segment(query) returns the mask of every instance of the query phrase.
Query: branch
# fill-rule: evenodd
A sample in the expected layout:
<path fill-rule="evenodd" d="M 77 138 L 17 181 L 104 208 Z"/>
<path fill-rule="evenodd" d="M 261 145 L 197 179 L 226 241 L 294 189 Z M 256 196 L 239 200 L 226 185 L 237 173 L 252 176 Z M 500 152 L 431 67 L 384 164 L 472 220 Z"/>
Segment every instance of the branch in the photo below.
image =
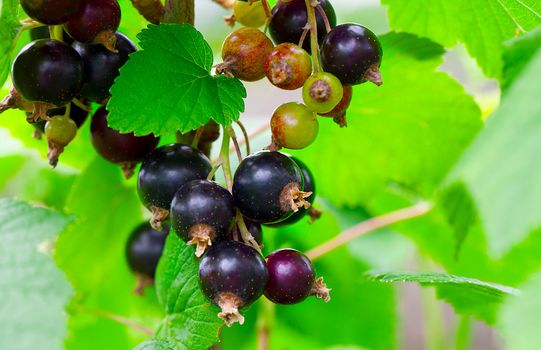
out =
<path fill-rule="evenodd" d="M 165 13 L 165 9 L 161 1 L 162 0 L 131 0 L 132 4 L 145 19 L 150 22 L 154 24 L 159 24 L 161 21 Z"/>
<path fill-rule="evenodd" d="M 163 23 L 178 23 L 176 24 L 188 23 L 194 26 L 195 16 L 195 9 L 194 0 L 166 0 L 165 5 L 165 15 L 164 13 Z"/>
<path fill-rule="evenodd" d="M 369 219 L 354 226 L 343 232 L 337 236 L 315 248 L 314 248 L 305 253 L 312 261 L 335 249 L 350 242 L 355 239 L 363 235 L 384 227 L 403 221 L 424 215 L 432 209 L 432 205 L 428 202 L 424 201 L 410 207 L 402 209 L 380 216 Z"/>

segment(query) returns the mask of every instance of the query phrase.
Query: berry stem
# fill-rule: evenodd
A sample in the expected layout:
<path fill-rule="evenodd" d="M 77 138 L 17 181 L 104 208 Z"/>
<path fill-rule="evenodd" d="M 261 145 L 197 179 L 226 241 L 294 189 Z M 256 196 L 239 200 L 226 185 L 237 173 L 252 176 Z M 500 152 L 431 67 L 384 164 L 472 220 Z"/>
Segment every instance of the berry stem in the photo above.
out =
<path fill-rule="evenodd" d="M 261 0 L 262 5 L 265 12 L 266 18 L 267 16 L 267 22 L 268 20 L 269 22 L 272 17 L 272 13 L 271 8 L 269 4 L 268 0 Z"/>
<path fill-rule="evenodd" d="M 51 39 L 52 39 L 63 42 L 63 26 L 61 25 L 56 25 L 52 26 L 49 26 L 49 31 Z"/>
<path fill-rule="evenodd" d="M 22 29 L 23 30 L 27 30 L 35 28 L 44 26 L 45 25 L 41 23 L 34 20 L 30 18 L 26 18 L 20 21 L 20 22 Z"/>
<path fill-rule="evenodd" d="M 249 137 L 246 129 L 242 122 L 238 121 L 236 121 L 236 123 L 239 127 L 240 128 L 244 138 L 246 145 L 246 154 L 249 155 L 250 155 L 251 151 L 249 139 Z M 240 143 L 239 141 L 239 145 L 240 147 Z"/>
<path fill-rule="evenodd" d="M 326 31 L 328 33 L 332 30 L 330 23 L 326 14 L 320 3 L 318 3 L 316 9 L 317 7 L 317 10 L 322 17 L 325 25 Z"/>
<path fill-rule="evenodd" d="M 165 23 L 174 23 L 178 24 L 187 23 L 194 25 L 195 21 L 195 0 L 165 0 L 165 11 L 162 22 Z"/>
<path fill-rule="evenodd" d="M 363 235 L 371 232 L 383 227 L 391 225 L 395 223 L 407 220 L 424 215 L 432 209 L 432 205 L 428 202 L 424 201 L 413 206 L 405 208 L 373 218 L 369 219 L 354 226 L 343 232 L 337 236 L 315 248 L 314 248 L 305 253 L 312 261 L 342 246 Z"/>
<path fill-rule="evenodd" d="M 232 176 L 230 160 L 229 153 L 230 137 L 226 125 L 223 128 L 223 137 L 222 144 L 220 152 L 220 156 L 226 184 L 227 189 L 232 193 L 232 182 L 233 184 Z"/>
<path fill-rule="evenodd" d="M 310 39 L 312 58 L 313 62 L 314 72 L 316 73 L 320 72 L 319 51 L 318 37 L 317 28 L 317 23 L 314 5 L 312 0 L 305 0 L 307 10 L 308 24 L 310 28 Z"/>
<path fill-rule="evenodd" d="M 255 249 L 261 254 L 262 254 L 261 249 L 259 245 L 255 240 L 253 236 L 248 230 L 243 216 L 239 210 L 237 210 L 236 218 L 237 222 L 237 225 L 239 228 L 243 242 L 251 246 Z"/>
<path fill-rule="evenodd" d="M 215 174 L 220 167 L 222 166 L 222 161 L 220 160 L 222 159 L 218 160 L 207 177 L 207 180 L 212 180 L 215 175 Z"/>
<path fill-rule="evenodd" d="M 230 124 L 227 128 L 227 131 L 230 138 L 232 139 L 236 154 L 239 161 L 240 162 L 241 162 L 243 158 L 241 152 L 239 144 L 234 130 Z"/>
<path fill-rule="evenodd" d="M 76 306 L 75 311 L 82 313 L 93 314 L 113 321 L 138 331 L 148 336 L 153 336 L 154 334 L 153 330 L 142 325 L 141 325 L 134 321 L 119 315 L 104 310 L 92 308 L 87 308 L 83 306 Z"/>
<path fill-rule="evenodd" d="M 203 125 L 198 128 L 194 137 L 192 141 L 191 146 L 193 148 L 198 148 L 199 142 L 204 130 L 204 125 Z"/>

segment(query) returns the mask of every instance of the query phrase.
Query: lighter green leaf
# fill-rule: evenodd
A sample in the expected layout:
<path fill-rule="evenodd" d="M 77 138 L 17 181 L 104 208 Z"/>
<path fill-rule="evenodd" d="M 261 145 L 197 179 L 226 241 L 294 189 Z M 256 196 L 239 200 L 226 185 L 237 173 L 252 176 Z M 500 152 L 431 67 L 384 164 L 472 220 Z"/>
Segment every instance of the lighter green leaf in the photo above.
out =
<path fill-rule="evenodd" d="M 522 286 L 522 294 L 520 298 L 514 298 L 509 300 L 502 308 L 499 318 L 498 327 L 504 340 L 507 349 L 536 350 L 539 348 L 539 331 L 541 328 L 541 320 L 539 316 L 541 313 L 541 299 L 538 294 L 541 290 L 541 273 L 537 273 L 530 281 Z"/>
<path fill-rule="evenodd" d="M 156 276 L 156 287 L 160 303 L 165 310 L 166 316 L 157 335 L 160 339 L 164 339 L 175 346 L 174 350 L 206 350 L 211 346 L 219 341 L 218 334 L 224 322 L 217 317 L 219 309 L 210 303 L 201 292 L 198 282 L 198 263 L 194 253 L 194 248 L 185 244 L 173 231 L 168 237 Z"/>
<path fill-rule="evenodd" d="M 506 91 L 511 86 L 515 79 L 519 76 L 535 54 L 541 49 L 541 26 L 535 30 L 525 35 L 507 42 L 506 45 L 503 60 L 504 58 L 504 63 L 502 81 L 502 89 Z"/>
<path fill-rule="evenodd" d="M 381 37 L 384 53 L 381 67 L 384 83 L 380 88 L 366 83 L 355 88 L 353 101 L 347 115 L 349 127 L 340 129 L 329 120 L 320 119 L 320 132 L 316 141 L 311 147 L 299 153 L 299 157 L 308 164 L 317 176 L 319 191 L 337 206 L 365 204 L 372 197 L 390 186 L 400 186 L 427 198 L 431 195 L 470 142 L 481 126 L 480 111 L 471 97 L 465 93 L 461 85 L 444 73 L 434 71 L 441 62 L 442 48 L 427 40 L 412 35 L 391 33 Z"/>
<path fill-rule="evenodd" d="M 162 340 L 149 340 L 151 341 L 146 341 L 137 346 L 134 350 L 175 350 L 174 346 L 169 343 L 169 342 Z"/>
<path fill-rule="evenodd" d="M 469 52 L 476 60 L 487 76 L 499 77 L 502 69 L 502 62 L 503 42 L 532 29 L 541 24 L 541 2 L 537 0 L 457 0 L 453 1 L 443 0 L 434 0 L 426 1 L 412 0 L 408 1 L 400 0 L 383 0 L 382 2 L 389 6 L 389 16 L 392 29 L 414 33 L 431 39 L 447 47 L 451 47 L 458 43 L 464 43 Z"/>
<path fill-rule="evenodd" d="M 0 329 L 0 349 L 25 350 L 29 349 L 52 350 L 61 348 L 66 326 L 64 307 L 72 290 L 61 272 L 57 270 L 50 256 L 55 235 L 64 229 L 70 220 L 62 214 L 47 209 L 34 207 L 19 201 L 0 199 L 0 236 L 2 243 L 0 247 L 0 318 L 2 322 Z"/>
<path fill-rule="evenodd" d="M 11 52 L 15 46 L 16 42 L 16 39 L 21 31 L 21 25 L 17 19 L 19 3 L 17 0 L 4 0 L 0 2 L 0 86 L 2 86 L 9 72 Z"/>
<path fill-rule="evenodd" d="M 76 291 L 69 308 L 70 314 L 68 338 L 66 342 L 66 350 L 83 350 L 100 348 L 119 349 L 130 349 L 143 340 L 145 336 L 102 316 L 104 312 L 124 317 L 152 329 L 157 325 L 162 315 L 153 289 L 146 289 L 144 298 L 132 292 L 136 282 L 134 276 L 128 268 L 125 257 L 126 242 L 132 230 L 142 222 L 141 207 L 134 188 L 126 186 L 118 166 L 111 164 L 97 157 L 80 176 L 74 186 L 68 200 L 67 211 L 77 217 L 75 223 L 59 237 L 55 257 L 61 269 L 65 272 Z"/>
<path fill-rule="evenodd" d="M 436 287 L 438 297 L 452 304 L 457 312 L 465 314 L 471 314 L 486 320 L 489 322 L 494 322 L 495 307 L 502 303 L 507 296 L 517 296 L 520 292 L 516 289 L 506 286 L 486 282 L 471 278 L 439 273 L 400 272 L 396 273 L 370 274 L 370 277 L 374 280 L 383 283 L 414 282 L 419 284 L 424 287 L 431 286 Z"/>
<path fill-rule="evenodd" d="M 493 256 L 500 257 L 507 252 L 515 245 L 522 241 L 535 229 L 541 227 L 541 164 L 539 158 L 541 147 L 541 105 L 538 100 L 541 95 L 541 85 L 538 80 L 541 75 L 541 51 L 538 52 L 531 63 L 524 69 L 522 74 L 508 90 L 499 109 L 489 120 L 486 127 L 465 153 L 449 178 L 448 183 L 462 182 L 470 193 L 476 205 L 481 224 L 488 238 L 489 253 Z"/>
<path fill-rule="evenodd" d="M 134 132 L 138 135 L 153 133 L 157 135 L 170 134 L 176 131 L 186 132 L 197 128 L 212 119 L 220 124 L 225 125 L 237 120 L 244 109 L 244 99 L 247 93 L 239 79 L 222 76 L 210 76 L 213 63 L 213 54 L 211 48 L 198 31 L 190 25 L 163 24 L 159 26 L 151 25 L 138 35 L 143 50 L 133 54 L 128 62 L 121 70 L 121 74 L 111 89 L 112 97 L 108 105 L 110 112 L 108 119 L 110 126 L 123 132 Z"/>

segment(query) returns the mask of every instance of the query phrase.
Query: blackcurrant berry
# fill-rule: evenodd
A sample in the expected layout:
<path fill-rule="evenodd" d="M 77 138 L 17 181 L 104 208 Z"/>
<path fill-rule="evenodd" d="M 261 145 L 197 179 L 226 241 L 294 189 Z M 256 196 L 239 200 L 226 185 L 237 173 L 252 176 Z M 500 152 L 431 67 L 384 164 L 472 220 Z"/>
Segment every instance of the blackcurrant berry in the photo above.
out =
<path fill-rule="evenodd" d="M 200 179 L 206 179 L 212 168 L 209 160 L 203 153 L 186 145 L 176 144 L 171 144 L 160 147 L 156 149 L 143 161 L 138 177 L 138 194 L 143 204 L 153 212 L 153 217 L 151 223 L 154 228 L 159 228 L 162 221 L 167 218 L 172 200 L 177 190 L 189 181 Z"/>
<path fill-rule="evenodd" d="M 376 35 L 368 29 L 358 24 L 343 24 L 333 29 L 325 38 L 321 47 L 321 61 L 324 70 L 336 76 L 345 85 L 353 85 L 360 84 L 367 81 L 371 81 L 377 85 L 381 85 L 382 81 L 379 69 L 382 58 L 382 50 L 381 45 Z"/>
<path fill-rule="evenodd" d="M 121 18 L 121 11 L 117 0 L 85 0 L 83 5 L 80 10 L 65 23 L 65 28 L 69 35 L 77 41 L 85 43 L 92 43 L 101 44 L 111 51 L 116 52 L 115 48 L 116 38 L 115 33 L 119 26 Z"/>
<path fill-rule="evenodd" d="M 216 67 L 218 73 L 223 73 L 232 75 L 244 81 L 256 81 L 262 79 L 265 75 L 265 59 L 272 50 L 273 45 L 270 39 L 262 32 L 256 28 L 245 27 L 235 31 L 228 36 L 225 40 L 222 47 L 222 58 L 224 62 Z"/>
<path fill-rule="evenodd" d="M 320 73 L 316 73 L 306 80 L 303 89 L 303 100 L 307 107 L 317 113 L 327 113 L 337 106 L 343 96 L 343 88 L 342 84 L 338 78 L 331 74 L 326 72 L 322 72 Z"/>
<path fill-rule="evenodd" d="M 301 149 L 307 147 L 316 139 L 318 132 L 318 121 L 315 113 L 302 104 L 293 102 L 289 102 L 278 107 L 275 111 L 271 119 L 271 127 L 273 144 L 271 148 L 277 147 L 279 148 L 283 147 L 291 149 Z"/>
<path fill-rule="evenodd" d="M 275 6 L 272 11 L 273 16 L 269 26 L 269 33 L 276 44 L 280 44 L 286 42 L 298 44 L 300 40 L 308 20 L 305 0 L 293 0 L 286 3 L 282 1 Z M 331 28 L 336 25 L 336 15 L 334 9 L 328 0 L 321 0 L 319 3 L 323 9 L 328 19 Z M 326 34 L 326 28 L 324 19 L 317 9 L 316 14 L 318 37 L 319 43 L 321 44 Z M 310 44 L 310 40 L 304 40 L 303 47 L 309 54 L 311 51 Z"/>
<path fill-rule="evenodd" d="M 148 223 L 143 223 L 133 230 L 127 242 L 126 249 L 126 256 L 127 262 L 131 270 L 137 275 L 138 283 L 135 289 L 137 293 L 141 294 L 143 289 L 146 285 L 152 284 L 157 266 L 162 254 L 167 236 L 169 232 L 169 225 L 164 225 L 164 229 L 161 231 L 154 230 Z"/>
<path fill-rule="evenodd" d="M 256 250 L 242 243 L 235 241 L 224 241 L 210 247 L 201 260 L 199 271 L 200 284 L 203 292 L 211 302 L 217 305 L 222 309 L 218 316 L 224 320 L 227 326 L 231 326 L 234 322 L 244 323 L 244 318 L 238 311 L 250 305 L 262 295 L 266 287 L 268 276 L 267 268 L 264 260 Z"/>
<path fill-rule="evenodd" d="M 136 136 L 132 133 L 123 134 L 109 127 L 107 123 L 107 119 L 108 113 L 103 106 L 95 112 L 90 124 L 91 140 L 93 145 L 97 152 L 105 159 L 113 163 L 120 164 L 127 178 L 131 177 L 136 164 L 144 160 L 155 148 L 159 142 L 159 138 L 154 137 L 152 134 L 144 136 Z"/>
<path fill-rule="evenodd" d="M 75 97 L 80 91 L 83 74 L 82 58 L 73 48 L 66 44 L 55 40 L 42 39 L 28 44 L 19 53 L 12 64 L 12 79 L 15 87 L 22 97 L 31 102 L 44 102 L 59 106 L 65 105 Z"/>
<path fill-rule="evenodd" d="M 290 43 L 284 43 L 275 47 L 267 57 L 265 61 L 265 68 L 266 76 L 273 85 L 286 90 L 294 90 L 303 86 L 305 81 L 309 78 L 312 73 L 312 65 L 310 56 L 306 51 L 297 45 Z"/>
<path fill-rule="evenodd" d="M 93 44 L 84 44 L 76 41 L 73 46 L 83 59 L 84 77 L 80 95 L 84 98 L 96 102 L 101 102 L 110 96 L 109 90 L 113 84 L 115 79 L 119 74 L 119 69 L 126 63 L 129 55 L 137 50 L 136 46 L 131 40 L 121 33 L 116 33 L 116 48 L 117 52 L 112 52 L 106 49 L 103 45 Z"/>
<path fill-rule="evenodd" d="M 265 296 L 274 303 L 281 304 L 293 304 L 298 303 L 306 299 L 309 295 L 314 295 L 328 302 L 330 300 L 329 293 L 330 290 L 323 284 L 322 279 L 316 280 L 316 274 L 311 262 L 305 255 L 293 249 L 281 249 L 270 254 L 266 259 L 268 268 L 269 278 L 265 292 Z"/>
<path fill-rule="evenodd" d="M 239 165 L 235 174 L 233 184 L 233 194 L 236 205 L 243 215 L 254 221 L 261 223 L 272 223 L 285 220 L 302 206 L 309 207 L 309 203 L 305 198 L 309 197 L 311 193 L 303 191 L 303 181 L 301 172 L 297 165 L 285 155 L 279 152 L 269 152 L 263 151 L 245 158 Z"/>
<path fill-rule="evenodd" d="M 233 10 L 235 20 L 244 26 L 248 27 L 252 27 L 256 28 L 264 25 L 267 19 L 266 14 L 261 1 L 257 0 L 253 1 L 243 0 L 237 0 L 234 4 Z"/>
<path fill-rule="evenodd" d="M 83 0 L 21 0 L 20 3 L 23 9 L 28 15 L 31 18 L 46 25 L 57 25 L 66 22 L 70 17 L 74 15 L 80 10 Z"/>
<path fill-rule="evenodd" d="M 175 231 L 179 237 L 190 245 L 195 243 L 196 247 L 196 256 L 199 258 L 212 243 L 222 239 L 229 233 L 235 218 L 236 210 L 233 197 L 229 191 L 213 181 L 207 180 L 193 180 L 183 185 L 175 194 L 172 201 L 170 213 L 171 217 L 171 221 Z"/>
<path fill-rule="evenodd" d="M 296 157 L 290 156 L 290 157 L 298 166 L 301 170 L 303 176 L 304 184 L 304 191 L 313 193 L 307 200 L 311 205 L 314 203 L 316 196 L 316 188 L 314 176 L 306 164 Z M 285 220 L 274 224 L 266 225 L 272 227 L 281 227 L 293 224 L 299 221 L 303 218 L 308 214 L 312 217 L 313 221 L 321 216 L 321 212 L 311 206 L 310 207 L 309 209 L 301 208 L 291 216 Z"/>
<path fill-rule="evenodd" d="M 46 122 L 44 130 L 47 138 L 49 151 L 48 152 L 48 157 L 50 165 L 54 167 L 57 165 L 59 156 L 67 145 L 75 138 L 77 131 L 77 124 L 67 116 L 60 115 L 53 117 Z"/>

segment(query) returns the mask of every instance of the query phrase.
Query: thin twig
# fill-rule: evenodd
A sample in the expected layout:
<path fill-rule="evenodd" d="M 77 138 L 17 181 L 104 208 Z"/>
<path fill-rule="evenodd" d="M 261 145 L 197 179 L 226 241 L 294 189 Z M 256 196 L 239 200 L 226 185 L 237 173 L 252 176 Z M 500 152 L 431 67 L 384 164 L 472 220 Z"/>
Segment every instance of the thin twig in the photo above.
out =
<path fill-rule="evenodd" d="M 261 125 L 261 126 L 254 130 L 249 133 L 248 134 L 248 138 L 245 138 L 241 140 L 239 140 L 239 145 L 242 145 L 260 135 L 264 133 L 270 129 L 270 123 L 266 123 Z M 231 151 L 233 151 L 234 150 L 232 146 Z"/>
<path fill-rule="evenodd" d="M 313 63 L 313 68 L 315 73 L 320 72 L 319 51 L 318 34 L 317 21 L 315 13 L 315 9 L 313 4 L 313 0 L 305 0 L 307 12 L 308 23 L 310 27 L 310 45 Z"/>
<path fill-rule="evenodd" d="M 249 137 L 246 129 L 242 122 L 238 121 L 236 121 L 236 123 L 239 127 L 240 128 L 244 138 L 246 145 L 246 154 L 247 156 L 250 155 L 251 151 L 249 139 Z"/>
<path fill-rule="evenodd" d="M 432 205 L 428 202 L 423 201 L 413 206 L 395 211 L 390 213 L 369 219 L 354 226 L 328 241 L 306 252 L 306 254 L 312 261 L 335 249 L 363 235 L 383 227 L 399 222 L 421 216 L 427 213 L 432 209 Z"/>
<path fill-rule="evenodd" d="M 233 145 L 239 162 L 241 162 L 243 158 L 237 138 L 233 128 L 230 126 L 228 126 L 227 129 L 229 136 L 233 142 Z"/>
<path fill-rule="evenodd" d="M 232 189 L 232 184 L 233 180 L 232 177 L 230 161 L 229 152 L 230 137 L 227 131 L 227 127 L 223 127 L 223 137 L 222 144 L 220 152 L 220 157 L 222 161 L 222 168 L 224 175 L 226 183 L 227 188 L 231 193 Z"/>
<path fill-rule="evenodd" d="M 319 2 L 316 8 L 323 19 L 325 25 L 326 31 L 328 34 L 332 29 L 330 23 L 326 14 L 320 3 Z"/>
<path fill-rule="evenodd" d="M 119 315 L 104 310 L 91 308 L 87 308 L 82 306 L 75 307 L 78 312 L 92 314 L 111 320 L 136 330 L 148 336 L 153 336 L 154 333 L 152 329 L 146 327 L 134 321 Z"/>
<path fill-rule="evenodd" d="M 199 142 L 200 139 L 203 133 L 204 129 L 204 125 L 198 128 L 192 141 L 191 147 L 194 148 L 198 148 Z"/>

